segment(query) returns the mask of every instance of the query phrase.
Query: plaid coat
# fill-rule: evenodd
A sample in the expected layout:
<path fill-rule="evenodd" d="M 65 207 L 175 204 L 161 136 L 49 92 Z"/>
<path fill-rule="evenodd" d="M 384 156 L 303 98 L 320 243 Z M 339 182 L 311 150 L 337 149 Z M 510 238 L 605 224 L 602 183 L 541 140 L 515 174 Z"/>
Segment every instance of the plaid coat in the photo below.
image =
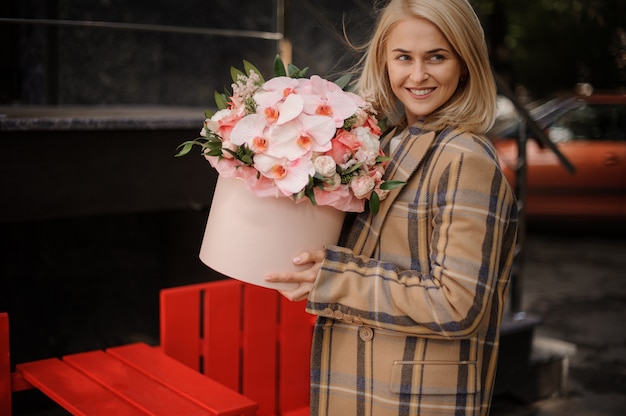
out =
<path fill-rule="evenodd" d="M 511 270 L 517 231 L 517 208 L 515 198 L 500 169 L 493 147 L 484 137 L 450 129 L 435 134 L 411 127 L 394 153 L 386 174 L 387 179 L 407 181 L 405 186 L 390 193 L 374 219 L 366 212 L 359 215 L 352 226 L 345 247 L 327 246 L 325 260 L 307 302 L 307 311 L 318 316 L 314 335 L 311 368 L 311 415 L 351 416 L 416 415 L 488 415 L 497 361 L 498 336 Z"/>

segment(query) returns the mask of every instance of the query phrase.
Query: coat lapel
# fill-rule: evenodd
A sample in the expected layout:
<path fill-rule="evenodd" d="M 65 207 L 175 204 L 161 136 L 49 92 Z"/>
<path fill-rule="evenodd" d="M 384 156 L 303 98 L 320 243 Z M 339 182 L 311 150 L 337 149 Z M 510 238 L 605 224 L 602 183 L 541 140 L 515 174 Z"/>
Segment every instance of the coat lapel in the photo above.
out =
<path fill-rule="evenodd" d="M 392 160 L 385 173 L 385 180 L 395 180 L 407 182 L 417 169 L 421 162 L 425 157 L 433 142 L 436 136 L 434 131 L 421 134 L 420 133 L 414 134 L 409 130 L 408 137 L 404 137 L 395 152 Z M 399 188 L 389 192 L 388 197 L 381 202 L 378 214 L 374 217 L 369 212 L 366 216 L 360 216 L 359 220 L 363 221 L 361 229 L 353 247 L 354 252 L 368 257 L 371 257 L 378 242 L 378 237 L 388 211 L 403 188 Z"/>

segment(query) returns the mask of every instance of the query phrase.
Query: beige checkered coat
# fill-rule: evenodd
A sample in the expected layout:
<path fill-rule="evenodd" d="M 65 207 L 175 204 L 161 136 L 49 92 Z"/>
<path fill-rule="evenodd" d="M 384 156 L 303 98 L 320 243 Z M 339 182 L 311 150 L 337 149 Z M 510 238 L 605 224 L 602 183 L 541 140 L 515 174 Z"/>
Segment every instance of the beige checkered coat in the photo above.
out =
<path fill-rule="evenodd" d="M 395 152 L 387 172 L 387 179 L 407 181 L 403 189 L 392 191 L 373 220 L 366 212 L 358 216 L 343 247 L 327 247 L 325 261 L 315 286 L 308 297 L 307 311 L 318 315 L 313 344 L 311 379 L 311 414 L 336 416 L 433 415 L 487 415 L 496 371 L 498 336 L 511 269 L 517 229 L 517 210 L 515 198 L 499 168 L 493 147 L 484 137 L 450 129 L 436 134 L 411 127 Z"/>

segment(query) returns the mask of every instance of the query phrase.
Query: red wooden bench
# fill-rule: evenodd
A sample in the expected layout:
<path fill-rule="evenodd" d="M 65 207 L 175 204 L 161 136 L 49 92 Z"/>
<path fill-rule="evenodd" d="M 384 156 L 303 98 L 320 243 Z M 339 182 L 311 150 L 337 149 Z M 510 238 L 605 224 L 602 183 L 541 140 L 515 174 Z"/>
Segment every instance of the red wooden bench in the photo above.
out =
<path fill-rule="evenodd" d="M 248 285 L 232 279 L 166 289 L 161 291 L 160 308 L 161 348 L 168 355 L 258 403 L 258 415 L 304 416 L 309 414 L 309 372 L 313 317 L 305 312 L 305 302 L 290 302 L 274 290 Z"/>
<path fill-rule="evenodd" d="M 11 392 L 36 387 L 73 415 L 99 416 L 124 415 L 160 415 L 169 416 L 181 414 L 192 415 L 254 415 L 257 406 L 253 401 L 204 376 L 166 355 L 159 349 L 140 343 L 65 356 L 61 359 L 54 358 L 19 364 L 13 374 L 10 369 L 8 314 L 0 312 L 0 415 L 11 415 Z"/>

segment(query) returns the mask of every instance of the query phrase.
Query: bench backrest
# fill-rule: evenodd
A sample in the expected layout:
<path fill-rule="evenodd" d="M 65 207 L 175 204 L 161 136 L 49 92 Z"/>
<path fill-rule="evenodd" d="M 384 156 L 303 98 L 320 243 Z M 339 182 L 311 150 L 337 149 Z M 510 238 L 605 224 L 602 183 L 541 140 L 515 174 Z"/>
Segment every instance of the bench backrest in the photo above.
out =
<path fill-rule="evenodd" d="M 160 305 L 161 347 L 166 354 L 182 362 L 258 403 L 258 415 L 276 415 L 309 406 L 309 372 L 313 317 L 305 312 L 305 302 L 290 302 L 274 290 L 250 285 L 231 279 L 165 289 L 161 291 Z"/>

